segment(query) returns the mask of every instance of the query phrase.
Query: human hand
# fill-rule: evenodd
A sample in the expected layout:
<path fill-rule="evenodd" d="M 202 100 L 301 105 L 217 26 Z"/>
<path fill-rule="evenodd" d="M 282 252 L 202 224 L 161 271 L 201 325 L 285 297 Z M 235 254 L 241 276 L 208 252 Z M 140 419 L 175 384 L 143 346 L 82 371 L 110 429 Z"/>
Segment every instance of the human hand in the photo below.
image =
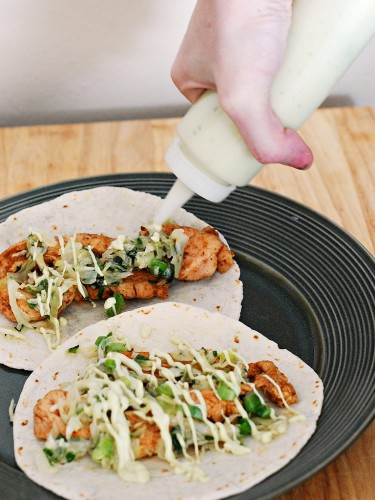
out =
<path fill-rule="evenodd" d="M 186 34 L 172 68 L 172 79 L 181 92 L 194 104 L 206 89 L 217 91 L 221 106 L 236 125 L 253 155 L 260 163 L 282 163 L 300 169 L 305 169 L 313 162 L 312 153 L 295 130 L 285 129 L 280 120 L 272 110 L 270 96 L 272 84 L 282 61 L 291 19 L 292 0 L 198 0 Z"/>

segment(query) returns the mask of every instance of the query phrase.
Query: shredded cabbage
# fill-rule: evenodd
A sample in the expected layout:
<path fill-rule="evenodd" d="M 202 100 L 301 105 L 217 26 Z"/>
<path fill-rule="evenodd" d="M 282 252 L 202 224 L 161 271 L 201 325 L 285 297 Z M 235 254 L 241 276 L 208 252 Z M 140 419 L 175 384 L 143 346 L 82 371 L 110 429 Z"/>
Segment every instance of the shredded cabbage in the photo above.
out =
<path fill-rule="evenodd" d="M 66 243 L 61 235 L 57 238 L 59 245 L 59 256 L 54 263 L 54 267 L 49 267 L 43 258 L 49 246 L 56 245 L 56 240 L 49 242 L 41 233 L 31 232 L 26 240 L 27 258 L 18 272 L 10 274 L 7 281 L 10 305 L 19 327 L 23 325 L 32 328 L 29 316 L 17 303 L 17 298 L 26 300 L 29 308 L 36 310 L 44 320 L 39 331 L 42 333 L 50 349 L 56 348 L 60 340 L 60 327 L 57 319 L 59 311 L 63 304 L 63 296 L 74 285 L 84 298 L 88 298 L 87 286 L 93 286 L 99 289 L 99 298 L 105 286 L 115 286 L 133 273 L 134 269 L 147 269 L 160 279 L 159 284 L 170 281 L 179 274 L 185 245 L 188 240 L 182 229 L 176 229 L 169 237 L 160 226 L 146 226 L 147 235 L 130 237 L 118 236 L 100 258 L 95 255 L 91 246 L 84 247 L 71 236 Z M 156 259 L 169 266 L 167 273 L 157 266 L 152 267 Z"/>
<path fill-rule="evenodd" d="M 49 438 L 45 446 L 50 450 L 48 460 L 61 463 L 67 462 L 66 451 L 71 451 L 75 441 L 70 439 L 73 433 L 89 427 L 90 438 L 77 440 L 90 443 L 85 448 L 95 462 L 105 468 L 115 470 L 124 481 L 145 482 L 150 476 L 144 464 L 135 461 L 138 457 L 156 453 L 170 464 L 176 473 L 183 474 L 190 479 L 204 481 L 208 479 L 199 465 L 202 454 L 209 448 L 241 456 L 250 452 L 246 439 L 247 435 L 265 444 L 287 431 L 288 425 L 296 412 L 289 409 L 273 411 L 263 418 L 255 416 L 245 411 L 245 399 L 241 393 L 242 384 L 249 386 L 251 394 L 259 394 L 254 385 L 247 377 L 247 363 L 233 349 L 219 353 L 210 349 L 195 349 L 185 342 L 178 341 L 178 351 L 170 353 L 154 350 L 148 353 L 136 354 L 128 340 L 121 342 L 116 333 L 107 334 L 96 339 L 97 358 L 80 378 L 63 387 L 67 392 L 67 399 L 61 400 L 57 406 L 67 425 L 66 439 L 63 443 L 60 438 Z M 220 394 L 220 385 L 223 381 L 234 390 L 230 399 L 237 410 L 226 415 L 223 410 L 221 422 L 208 415 L 212 408 L 200 391 L 213 385 L 219 401 L 227 401 Z M 151 434 L 158 431 L 158 445 L 155 449 L 153 439 L 141 441 L 141 436 L 146 432 Z"/>

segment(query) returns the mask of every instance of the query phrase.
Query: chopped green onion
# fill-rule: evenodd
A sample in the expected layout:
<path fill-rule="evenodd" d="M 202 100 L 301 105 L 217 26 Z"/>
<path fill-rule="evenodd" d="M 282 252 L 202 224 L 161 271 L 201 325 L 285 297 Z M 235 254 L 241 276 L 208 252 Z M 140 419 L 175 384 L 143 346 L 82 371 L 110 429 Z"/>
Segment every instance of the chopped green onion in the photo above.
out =
<path fill-rule="evenodd" d="M 75 453 L 71 452 L 67 452 L 66 454 L 66 458 L 67 462 L 72 462 L 75 458 Z"/>
<path fill-rule="evenodd" d="M 266 418 L 270 418 L 271 413 L 271 409 L 267 406 L 265 405 L 261 405 L 255 412 L 258 417 L 266 419 Z"/>
<path fill-rule="evenodd" d="M 188 405 L 190 411 L 191 417 L 197 420 L 203 420 L 203 415 L 201 409 L 197 406 L 192 405 Z"/>
<path fill-rule="evenodd" d="M 237 424 L 239 429 L 240 435 L 244 436 L 249 435 L 251 435 L 251 426 L 248 420 L 244 418 L 241 418 L 238 424 Z"/>
<path fill-rule="evenodd" d="M 180 431 L 179 427 L 172 427 L 170 434 L 171 436 L 173 451 L 178 454 L 182 453 L 182 448 L 180 443 L 177 437 L 177 432 Z"/>
<path fill-rule="evenodd" d="M 58 463 L 70 462 L 74 460 L 77 455 L 73 452 L 68 450 L 63 446 L 58 446 L 53 449 L 48 448 L 44 448 L 43 451 L 50 464 L 52 466 Z"/>
<path fill-rule="evenodd" d="M 156 389 L 157 394 L 162 395 L 162 394 L 167 396 L 171 398 L 174 398 L 174 394 L 173 391 L 169 385 L 165 383 L 164 383 L 157 386 Z"/>
<path fill-rule="evenodd" d="M 51 449 L 45 448 L 44 447 L 43 451 L 47 458 L 49 458 L 53 456 L 53 451 Z"/>
<path fill-rule="evenodd" d="M 171 415 L 175 415 L 179 412 L 183 412 L 183 409 L 181 405 L 176 404 L 176 400 L 174 399 L 169 398 L 164 395 L 159 395 L 156 399 L 157 402 L 166 414 Z"/>
<path fill-rule="evenodd" d="M 105 286 L 102 278 L 99 282 L 99 279 L 97 279 L 98 285 L 98 297 L 101 301 L 103 299 L 103 295 L 105 290 Z"/>
<path fill-rule="evenodd" d="M 159 276 L 166 279 L 168 283 L 173 280 L 174 274 L 174 268 L 173 264 L 164 261 L 159 259 L 153 259 L 149 265 L 148 270 L 156 276 Z"/>
<path fill-rule="evenodd" d="M 123 352 L 127 351 L 127 348 L 125 344 L 121 342 L 112 342 L 105 347 L 105 351 L 106 353 L 111 352 Z"/>
<path fill-rule="evenodd" d="M 255 394 L 250 394 L 252 395 L 248 395 L 244 398 L 243 403 L 244 408 L 247 412 L 248 413 L 256 413 L 257 409 L 262 405 L 260 398 Z"/>
<path fill-rule="evenodd" d="M 140 362 L 150 361 L 148 360 L 150 359 L 142 355 L 139 354 L 133 359 L 139 363 Z"/>
<path fill-rule="evenodd" d="M 100 336 L 96 339 L 95 344 L 97 346 L 98 346 L 106 339 L 111 336 L 112 336 L 112 332 L 111 332 L 106 336 Z"/>
<path fill-rule="evenodd" d="M 68 349 L 67 352 L 70 353 L 77 353 L 77 351 L 79 347 L 79 345 L 75 345 L 77 346 L 74 346 Z"/>
<path fill-rule="evenodd" d="M 99 441 L 95 447 L 91 455 L 92 459 L 97 462 L 101 462 L 103 459 L 110 458 L 113 456 L 114 441 L 113 440 L 110 436 L 103 436 L 105 437 L 101 437 Z"/>
<path fill-rule="evenodd" d="M 168 263 L 159 259 L 153 259 L 150 264 L 149 267 L 149 269 L 157 272 L 154 274 L 158 275 L 166 271 L 168 267 Z"/>
<path fill-rule="evenodd" d="M 105 368 L 112 371 L 115 367 L 116 369 L 116 361 L 113 359 L 106 359 L 104 363 Z"/>
<path fill-rule="evenodd" d="M 221 400 L 227 401 L 231 401 L 235 400 L 236 396 L 236 392 L 227 385 L 222 381 L 221 380 L 218 386 L 217 391 L 217 392 Z"/>
<path fill-rule="evenodd" d="M 108 309 L 106 309 L 106 313 L 107 317 L 112 317 L 120 313 L 121 311 L 125 306 L 125 300 L 123 295 L 116 292 L 113 296 L 114 300 L 115 298 L 115 303 L 113 306 Z"/>
<path fill-rule="evenodd" d="M 55 450 L 47 448 L 43 448 L 43 452 L 48 460 L 49 464 L 52 466 L 58 463 L 61 459 L 61 448 L 58 448 Z"/>

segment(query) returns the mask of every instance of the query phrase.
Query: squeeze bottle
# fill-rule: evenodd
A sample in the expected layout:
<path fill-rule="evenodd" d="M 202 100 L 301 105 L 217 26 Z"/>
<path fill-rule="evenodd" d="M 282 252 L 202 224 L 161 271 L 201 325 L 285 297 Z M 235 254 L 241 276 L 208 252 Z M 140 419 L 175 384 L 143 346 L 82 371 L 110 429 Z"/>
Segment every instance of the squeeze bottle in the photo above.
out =
<path fill-rule="evenodd" d="M 271 89 L 272 108 L 285 126 L 297 130 L 328 95 L 330 91 L 375 33 L 375 0 L 294 0 L 292 19 L 283 63 Z M 165 159 L 177 179 L 155 218 L 155 222 L 162 222 L 172 214 L 176 208 L 180 207 L 195 193 L 213 202 L 221 202 L 238 186 L 244 186 L 256 175 L 263 165 L 256 161 L 245 144 L 237 128 L 221 108 L 216 92 L 206 91 L 184 116 L 177 128 L 177 137 L 167 151 Z"/>

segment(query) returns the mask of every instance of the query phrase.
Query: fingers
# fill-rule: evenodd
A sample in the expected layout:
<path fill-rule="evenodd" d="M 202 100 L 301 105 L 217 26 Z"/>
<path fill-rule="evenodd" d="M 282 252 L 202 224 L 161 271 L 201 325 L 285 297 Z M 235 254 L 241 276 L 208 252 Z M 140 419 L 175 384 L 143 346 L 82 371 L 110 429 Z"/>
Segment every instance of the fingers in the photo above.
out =
<path fill-rule="evenodd" d="M 198 0 L 190 21 L 188 28 L 172 67 L 171 72 L 171 77 L 175 85 L 180 91 L 190 102 L 195 103 L 203 93 L 207 89 L 216 91 L 216 85 L 213 78 L 211 61 L 213 60 L 214 46 L 214 35 L 215 28 L 212 23 L 212 7 L 209 2 L 203 0 Z"/>
<path fill-rule="evenodd" d="M 191 74 L 188 68 L 192 68 L 186 65 L 186 61 L 183 54 L 179 54 L 176 59 L 172 67 L 171 74 L 172 80 L 181 93 L 193 104 L 197 101 L 207 89 L 217 91 L 216 86 L 208 78 L 204 79 L 202 78 L 198 79 L 194 78 L 192 72 Z M 197 70 L 196 73 L 202 75 L 204 72 Z"/>

